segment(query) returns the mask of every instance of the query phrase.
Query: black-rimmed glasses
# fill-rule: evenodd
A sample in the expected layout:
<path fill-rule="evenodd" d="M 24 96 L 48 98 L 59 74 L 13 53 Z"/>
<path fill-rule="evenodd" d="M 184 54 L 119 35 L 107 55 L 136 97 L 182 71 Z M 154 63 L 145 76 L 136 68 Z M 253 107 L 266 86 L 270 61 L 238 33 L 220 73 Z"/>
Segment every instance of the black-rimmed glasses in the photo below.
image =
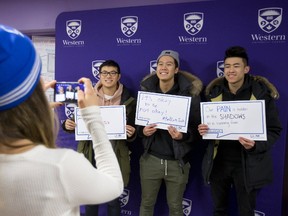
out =
<path fill-rule="evenodd" d="M 118 72 L 114 71 L 109 72 L 105 71 L 101 71 L 103 72 L 100 72 L 100 76 L 101 75 L 105 77 L 109 75 L 112 75 L 110 76 L 114 77 L 118 74 L 120 74 Z"/>

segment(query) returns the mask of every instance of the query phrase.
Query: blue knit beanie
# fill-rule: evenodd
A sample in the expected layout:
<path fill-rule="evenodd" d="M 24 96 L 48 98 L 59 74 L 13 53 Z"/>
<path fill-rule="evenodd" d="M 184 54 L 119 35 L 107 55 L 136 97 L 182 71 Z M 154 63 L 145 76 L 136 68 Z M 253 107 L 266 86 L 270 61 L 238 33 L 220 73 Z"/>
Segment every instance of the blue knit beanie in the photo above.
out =
<path fill-rule="evenodd" d="M 15 29 L 0 24 L 0 111 L 6 110 L 15 107 L 26 100 L 33 92 L 40 78 L 41 66 L 41 62 L 40 58 L 35 49 L 30 39 Z"/>

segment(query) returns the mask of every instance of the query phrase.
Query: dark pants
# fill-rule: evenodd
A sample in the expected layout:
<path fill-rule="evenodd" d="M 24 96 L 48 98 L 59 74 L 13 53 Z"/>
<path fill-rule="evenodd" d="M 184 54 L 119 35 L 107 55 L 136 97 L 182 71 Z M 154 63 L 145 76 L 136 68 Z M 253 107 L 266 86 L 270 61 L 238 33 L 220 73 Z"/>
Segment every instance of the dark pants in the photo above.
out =
<path fill-rule="evenodd" d="M 120 216 L 121 210 L 119 199 L 120 198 L 117 198 L 107 203 L 107 215 L 110 216 Z M 86 205 L 85 208 L 85 216 L 98 216 L 98 205 Z"/>
<path fill-rule="evenodd" d="M 85 208 L 85 216 L 98 216 L 98 205 L 86 205 Z"/>
<path fill-rule="evenodd" d="M 257 191 L 255 190 L 248 193 L 245 187 L 244 182 L 243 170 L 241 165 L 237 166 L 215 164 L 212 171 L 210 181 L 211 179 L 211 191 L 212 197 L 214 204 L 214 209 L 213 216 L 228 216 L 228 210 L 229 202 L 231 187 L 235 187 L 239 216 L 254 216 L 254 211 L 256 204 L 256 199 Z"/>
<path fill-rule="evenodd" d="M 117 198 L 113 200 L 108 203 L 108 216 L 120 216 L 121 211 L 119 198 Z"/>
<path fill-rule="evenodd" d="M 146 158 L 140 157 L 140 167 L 141 185 L 142 193 L 141 197 L 140 216 L 154 216 L 154 206 L 156 202 L 159 190 L 163 181 L 165 182 L 166 188 L 166 196 L 169 209 L 169 216 L 183 216 L 183 209 L 182 202 L 183 196 L 188 180 L 190 168 L 190 164 L 188 162 L 183 168 L 183 169 L 179 166 L 179 162 L 175 160 L 164 160 L 148 154 Z"/>

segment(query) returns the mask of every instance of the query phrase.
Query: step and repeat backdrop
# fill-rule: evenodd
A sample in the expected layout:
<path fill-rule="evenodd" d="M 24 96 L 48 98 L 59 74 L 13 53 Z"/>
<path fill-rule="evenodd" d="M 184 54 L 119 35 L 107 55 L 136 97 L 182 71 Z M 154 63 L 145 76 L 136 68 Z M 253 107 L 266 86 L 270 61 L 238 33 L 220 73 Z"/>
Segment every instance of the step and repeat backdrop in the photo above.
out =
<path fill-rule="evenodd" d="M 281 119 L 283 124 L 283 132 L 281 137 L 277 142 L 273 150 L 274 170 L 274 183 L 263 189 L 259 194 L 255 215 L 281 216 L 285 150 L 287 127 L 287 107 L 288 94 L 287 89 L 288 17 L 288 2 L 279 0 L 260 0 L 250 1 L 236 0 L 232 2 L 226 1 L 207 1 L 162 5 L 67 12 L 60 14 L 56 21 L 56 46 L 55 77 L 57 81 L 76 81 L 83 76 L 91 78 L 93 82 L 97 82 L 99 78 L 99 66 L 104 60 L 113 59 L 120 64 L 122 73 L 121 82 L 128 87 L 136 98 L 139 90 L 139 84 L 143 77 L 155 70 L 157 57 L 163 49 L 170 49 L 178 51 L 180 55 L 180 69 L 187 71 L 199 77 L 205 85 L 218 76 L 223 76 L 223 58 L 225 49 L 231 46 L 238 45 L 245 47 L 250 57 L 251 74 L 266 76 L 277 88 L 280 93 L 280 98 L 277 102 Z M 204 185 L 201 173 L 201 162 L 205 149 L 203 143 L 197 143 L 190 161 L 191 165 L 190 179 L 183 200 L 183 215 L 207 216 L 212 214 L 212 205 L 209 188 Z M 122 214 L 135 216 L 139 214 L 139 210 L 141 193 L 139 175 L 139 158 L 142 152 L 141 140 L 137 138 L 134 142 L 130 144 L 132 169 L 130 182 L 120 198 Z M 74 134 L 69 134 L 60 130 L 58 138 L 58 146 L 76 149 L 77 144 Z M 155 210 L 155 215 L 160 216 L 168 215 L 164 185 L 159 194 Z M 73 118 L 75 104 L 67 104 L 57 110 L 61 122 L 68 118 Z M 236 200 L 231 196 L 232 209 L 236 207 Z M 104 205 L 100 207 L 101 215 L 105 215 L 106 211 Z"/>

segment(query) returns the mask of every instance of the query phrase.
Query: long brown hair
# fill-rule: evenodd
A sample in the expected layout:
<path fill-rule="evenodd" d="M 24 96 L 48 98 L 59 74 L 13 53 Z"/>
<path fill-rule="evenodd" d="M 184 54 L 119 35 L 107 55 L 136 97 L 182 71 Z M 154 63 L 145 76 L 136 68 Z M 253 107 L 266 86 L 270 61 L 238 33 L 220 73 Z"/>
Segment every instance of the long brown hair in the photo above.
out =
<path fill-rule="evenodd" d="M 40 80 L 34 91 L 30 97 L 22 103 L 16 107 L 0 112 L 0 142 L 6 146 L 11 147 L 17 147 L 15 146 L 11 146 L 11 143 L 20 139 L 27 139 L 31 140 L 34 144 L 43 144 L 50 148 L 55 148 L 55 142 L 58 128 L 55 125 L 54 116 L 48 102 L 41 83 Z"/>

